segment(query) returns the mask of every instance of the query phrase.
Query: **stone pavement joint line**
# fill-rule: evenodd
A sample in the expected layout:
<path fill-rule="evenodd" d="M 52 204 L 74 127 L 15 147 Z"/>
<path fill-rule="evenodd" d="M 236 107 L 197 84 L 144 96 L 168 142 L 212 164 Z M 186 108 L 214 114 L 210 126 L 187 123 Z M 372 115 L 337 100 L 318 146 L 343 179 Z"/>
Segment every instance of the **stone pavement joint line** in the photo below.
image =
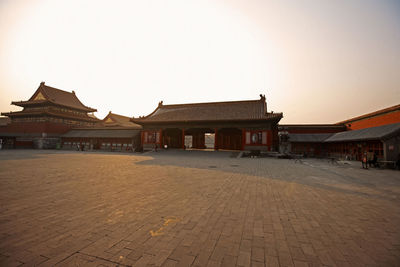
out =
<path fill-rule="evenodd" d="M 97 265 L 101 265 L 105 263 L 108 265 L 110 264 L 114 266 L 118 265 L 119 266 L 129 266 L 131 265 L 126 265 L 119 262 L 110 260 L 96 256 L 92 255 L 85 254 L 80 252 L 77 252 L 67 258 L 55 264 L 58 265 L 64 265 L 69 266 L 73 264 L 75 266 L 80 265 L 77 263 L 80 263 L 85 266 L 91 264 L 89 263 L 94 263 Z"/>
<path fill-rule="evenodd" d="M 300 164 L 291 160 L 266 158 L 234 158 L 227 152 L 175 151 L 140 154 L 131 154 L 21 150 L 0 150 L 0 266 L 233 266 L 399 266 L 400 259 L 400 172 L 391 170 L 362 170 L 360 165 L 333 165 L 324 160 L 306 159 Z"/>

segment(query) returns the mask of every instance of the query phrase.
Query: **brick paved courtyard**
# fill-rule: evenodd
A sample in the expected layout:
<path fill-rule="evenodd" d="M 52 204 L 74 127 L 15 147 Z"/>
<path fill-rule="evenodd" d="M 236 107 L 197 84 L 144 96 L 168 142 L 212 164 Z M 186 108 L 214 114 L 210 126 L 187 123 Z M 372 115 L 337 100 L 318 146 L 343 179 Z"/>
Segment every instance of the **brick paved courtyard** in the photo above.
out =
<path fill-rule="evenodd" d="M 363 170 L 359 164 L 330 164 L 326 161 L 309 159 L 301 163 L 269 158 L 237 158 L 228 152 L 175 151 L 141 154 L 123 154 L 55 151 L 3 150 L 0 155 L 0 266 L 51 266 L 57 264 L 63 266 L 300 266 L 400 266 L 400 172 L 391 170 Z"/>

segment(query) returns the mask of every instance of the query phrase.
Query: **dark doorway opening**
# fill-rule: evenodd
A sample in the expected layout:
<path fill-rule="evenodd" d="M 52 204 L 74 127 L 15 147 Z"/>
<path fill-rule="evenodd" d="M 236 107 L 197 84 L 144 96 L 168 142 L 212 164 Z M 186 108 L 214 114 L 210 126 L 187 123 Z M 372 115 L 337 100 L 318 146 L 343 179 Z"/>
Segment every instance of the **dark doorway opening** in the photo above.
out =
<path fill-rule="evenodd" d="M 163 131 L 163 143 L 165 146 L 166 144 L 168 148 L 183 148 L 183 133 L 182 129 L 174 128 L 168 128 Z"/>

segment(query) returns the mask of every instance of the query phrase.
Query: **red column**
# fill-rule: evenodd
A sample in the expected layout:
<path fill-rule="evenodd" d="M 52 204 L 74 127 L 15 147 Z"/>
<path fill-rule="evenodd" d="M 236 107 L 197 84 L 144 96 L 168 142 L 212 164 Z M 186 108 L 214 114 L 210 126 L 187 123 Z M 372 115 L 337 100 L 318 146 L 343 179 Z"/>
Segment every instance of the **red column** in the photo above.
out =
<path fill-rule="evenodd" d="M 185 149 L 185 131 L 186 130 L 182 129 L 182 148 Z"/>
<path fill-rule="evenodd" d="M 164 148 L 163 135 L 161 128 L 159 131 L 159 135 L 160 141 L 159 139 L 160 143 L 160 148 Z"/>

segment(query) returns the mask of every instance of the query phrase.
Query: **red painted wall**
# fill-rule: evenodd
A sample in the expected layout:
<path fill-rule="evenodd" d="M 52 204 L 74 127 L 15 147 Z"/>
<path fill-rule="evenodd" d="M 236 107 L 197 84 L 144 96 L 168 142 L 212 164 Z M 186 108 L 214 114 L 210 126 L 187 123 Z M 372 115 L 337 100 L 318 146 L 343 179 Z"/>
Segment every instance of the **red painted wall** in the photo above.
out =
<path fill-rule="evenodd" d="M 347 123 L 346 124 L 347 129 L 350 130 L 364 129 L 365 128 L 380 126 L 389 124 L 398 123 L 400 122 L 400 111 L 395 111 L 393 112 L 387 113 L 380 115 L 351 122 Z"/>
<path fill-rule="evenodd" d="M 67 131 L 71 129 L 71 127 L 67 125 L 63 124 L 44 122 L 25 122 L 17 123 L 15 122 L 1 128 L 2 133 L 3 132 L 14 133 L 51 133 L 62 134 L 67 132 Z"/>
<path fill-rule="evenodd" d="M 162 138 L 163 138 L 161 130 L 146 130 L 141 132 L 141 140 L 142 144 L 158 144 L 161 148 L 162 142 Z M 153 135 L 154 133 L 158 133 L 159 135 L 159 140 L 157 143 L 156 139 L 154 142 L 148 142 L 148 140 L 145 140 L 145 135 Z"/>

